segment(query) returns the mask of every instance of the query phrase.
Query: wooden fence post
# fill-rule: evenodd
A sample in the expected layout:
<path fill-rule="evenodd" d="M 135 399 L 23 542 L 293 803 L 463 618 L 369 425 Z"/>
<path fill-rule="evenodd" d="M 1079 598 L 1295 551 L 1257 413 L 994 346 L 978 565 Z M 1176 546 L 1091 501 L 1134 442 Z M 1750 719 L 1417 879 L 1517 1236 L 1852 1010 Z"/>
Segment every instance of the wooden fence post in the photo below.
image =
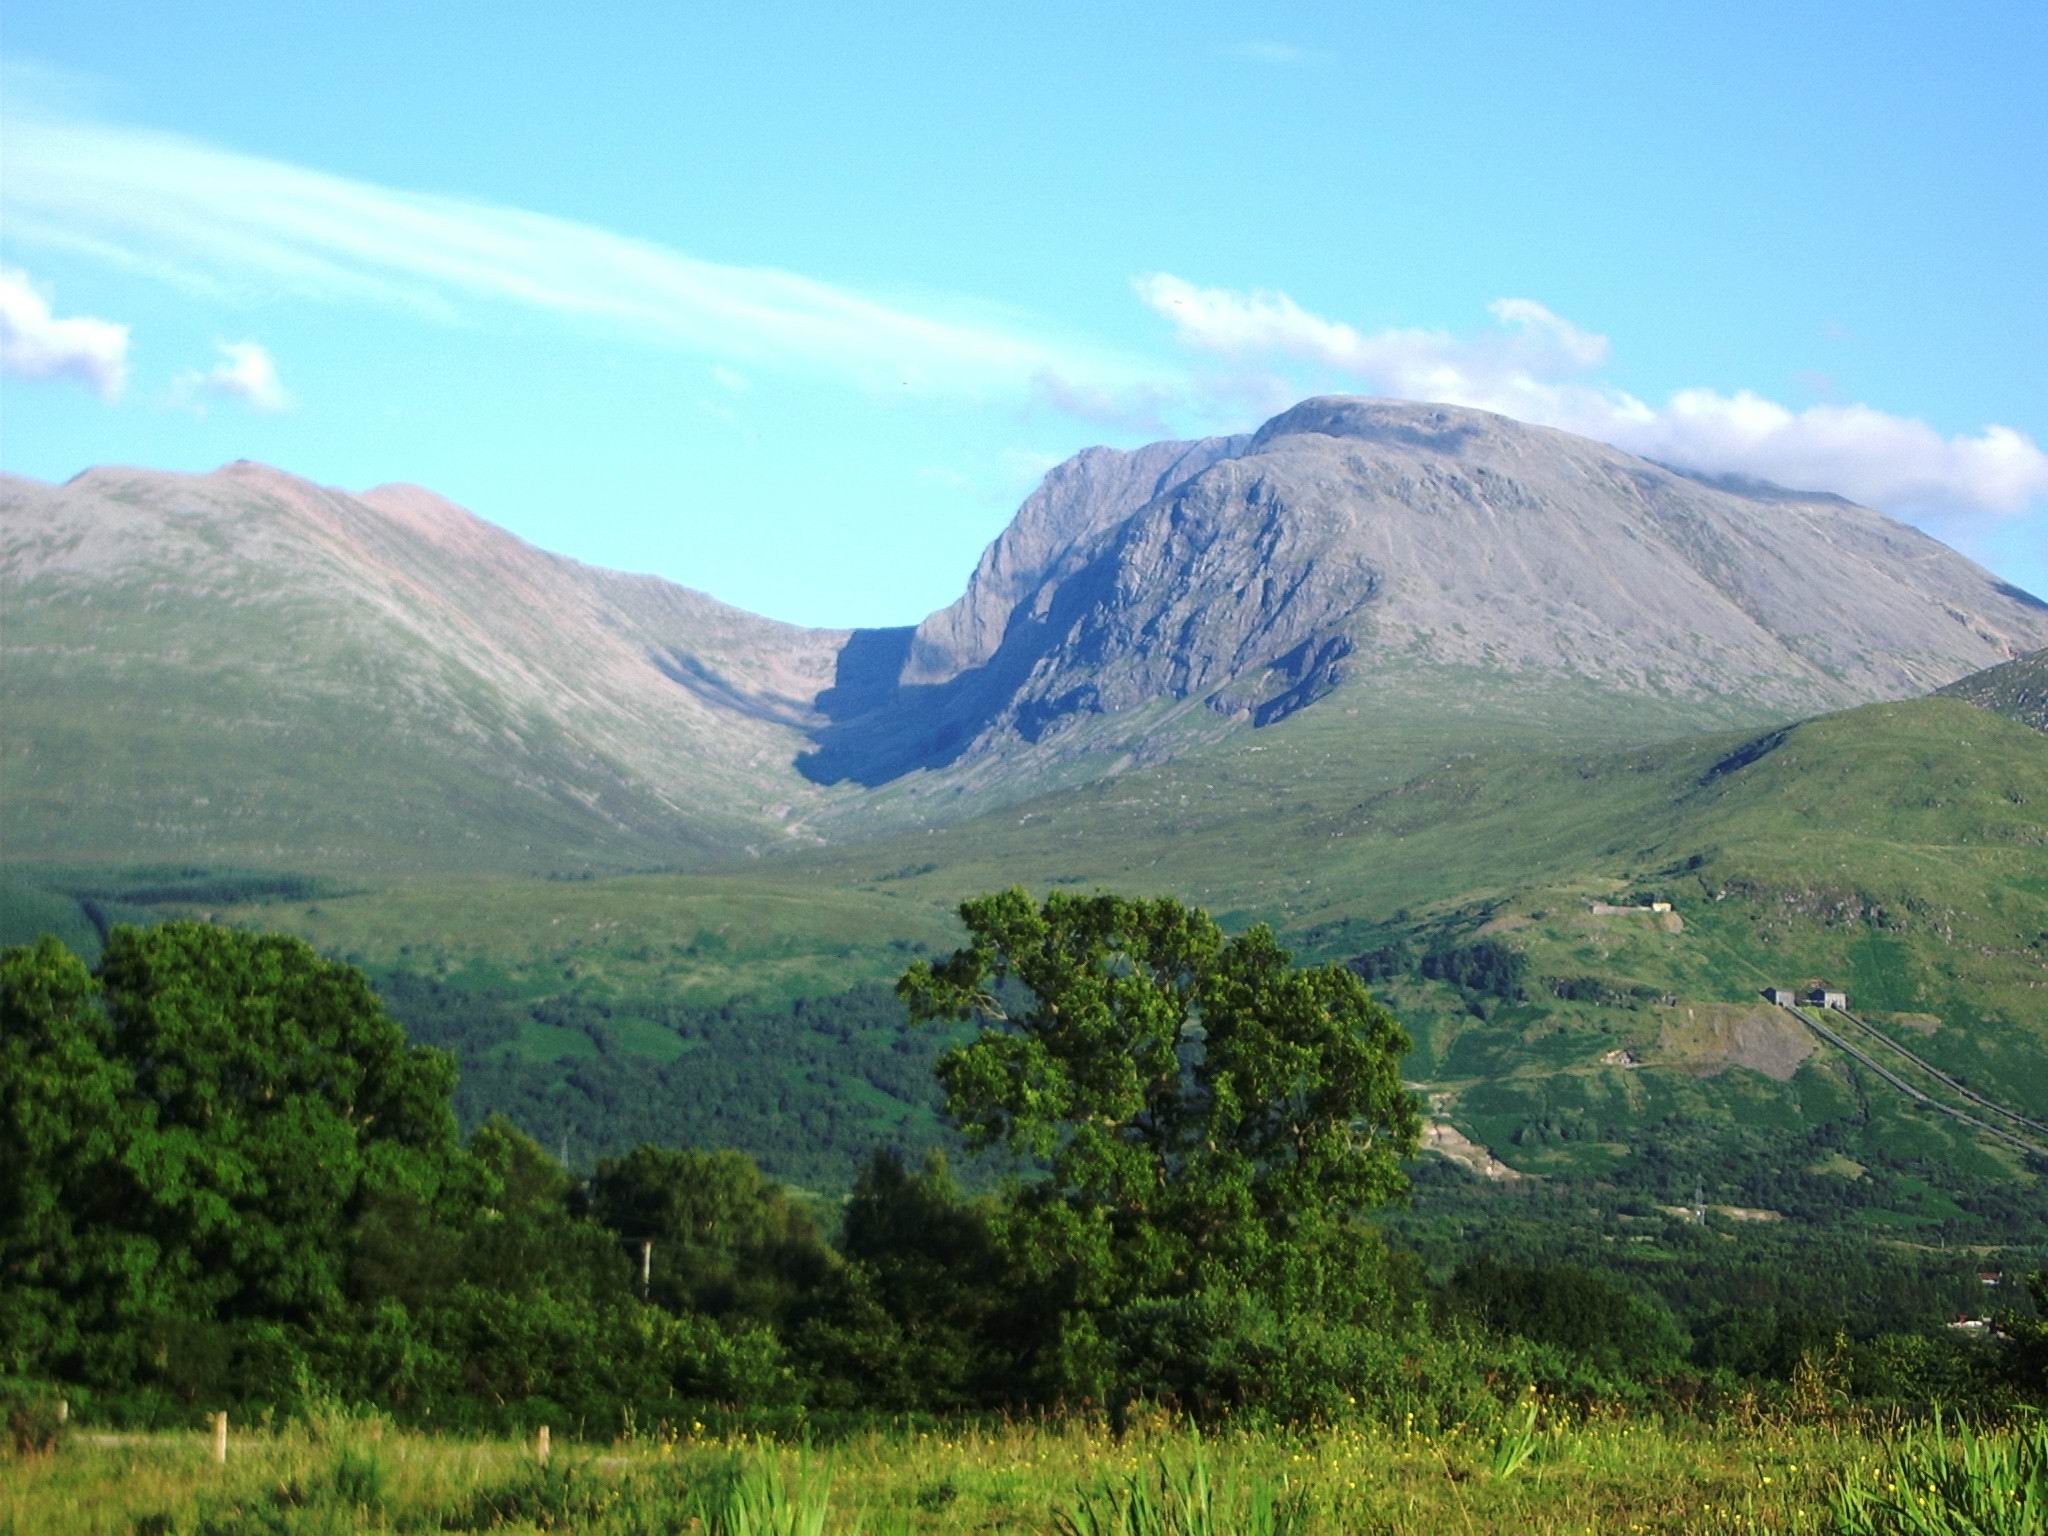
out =
<path fill-rule="evenodd" d="M 550 1432 L 548 1425 L 541 1425 L 536 1434 L 535 1454 L 538 1464 L 544 1467 L 549 1463 L 551 1451 Z"/>
<path fill-rule="evenodd" d="M 227 1457 L 228 1433 L 228 1414 L 224 1410 L 213 1414 L 212 1456 L 217 1465 L 225 1465 Z"/>

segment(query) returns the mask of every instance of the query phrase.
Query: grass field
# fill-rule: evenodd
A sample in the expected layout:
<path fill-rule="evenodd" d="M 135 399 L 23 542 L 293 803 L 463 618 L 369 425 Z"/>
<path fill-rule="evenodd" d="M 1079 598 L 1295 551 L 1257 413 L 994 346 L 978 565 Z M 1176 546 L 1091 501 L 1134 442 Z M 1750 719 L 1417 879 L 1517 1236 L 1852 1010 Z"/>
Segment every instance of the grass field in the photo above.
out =
<path fill-rule="evenodd" d="M 711 1435 L 691 1421 L 611 1444 L 576 1443 L 556 1434 L 550 1465 L 538 1467 L 532 1443 L 430 1438 L 347 1416 L 233 1437 L 226 1467 L 215 1467 L 204 1435 L 76 1436 L 55 1452 L 0 1464 L 0 1533 L 336 1533 L 352 1531 L 581 1531 L 620 1536 L 700 1530 L 720 1536 L 1059 1531 L 1084 1536 L 1359 1536 L 1363 1533 L 1936 1532 L 2038 1530 L 2048 1492 L 2043 1430 L 1989 1430 L 1980 1437 L 1878 1424 L 1794 1423 L 1766 1416 L 1714 1426 L 1581 1416 L 1532 1404 L 1504 1429 L 1427 1434 L 1382 1425 L 1198 1436 L 1166 1422 L 1140 1426 L 1120 1441 L 1089 1425 L 878 1426 L 811 1448 Z M 2030 1463 L 2035 1483 L 2030 1507 L 2021 1482 Z"/>

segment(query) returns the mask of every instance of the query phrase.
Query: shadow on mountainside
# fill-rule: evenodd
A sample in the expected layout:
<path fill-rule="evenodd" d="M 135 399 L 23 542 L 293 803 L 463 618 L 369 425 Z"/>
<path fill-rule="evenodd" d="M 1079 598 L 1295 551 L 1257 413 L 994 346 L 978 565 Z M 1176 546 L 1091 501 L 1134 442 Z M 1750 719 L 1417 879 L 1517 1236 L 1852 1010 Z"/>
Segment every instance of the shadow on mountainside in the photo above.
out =
<path fill-rule="evenodd" d="M 1046 613 L 1034 614 L 1022 603 L 1012 612 L 1000 645 L 987 662 L 940 683 L 905 686 L 899 682 L 916 631 L 909 628 L 855 631 L 837 658 L 834 683 L 814 701 L 826 723 L 813 728 L 814 750 L 800 755 L 794 765 L 807 779 L 824 785 L 852 781 L 872 789 L 919 770 L 941 769 L 959 760 L 988 729 L 1008 722 L 1024 741 L 1035 743 L 1058 722 L 1074 715 L 1099 713 L 1102 703 L 1092 685 L 1071 686 L 1048 699 L 1026 689 L 1040 663 L 1072 637 L 1086 609 L 1109 598 L 1114 561 L 1100 559 L 1057 587 Z"/>

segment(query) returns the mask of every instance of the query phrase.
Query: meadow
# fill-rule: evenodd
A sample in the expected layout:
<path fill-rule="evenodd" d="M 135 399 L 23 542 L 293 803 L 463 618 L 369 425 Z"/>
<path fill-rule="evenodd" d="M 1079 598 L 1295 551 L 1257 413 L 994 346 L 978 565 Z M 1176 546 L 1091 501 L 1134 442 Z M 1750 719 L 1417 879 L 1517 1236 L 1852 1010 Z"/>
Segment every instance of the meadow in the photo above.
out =
<path fill-rule="evenodd" d="M 1137 1424 L 1119 1439 L 1094 1422 L 879 1422 L 806 1444 L 708 1432 L 696 1420 L 604 1444 L 555 1439 L 544 1467 L 531 1440 L 443 1438 L 398 1430 L 378 1418 L 336 1413 L 232 1436 L 226 1465 L 217 1465 L 203 1433 L 120 1436 L 75 1432 L 56 1449 L 0 1464 L 0 1531 L 214 1536 L 361 1531 L 585 1531 L 604 1536 L 699 1530 L 714 1536 L 834 1536 L 1046 1530 L 1076 1536 L 1351 1536 L 1367 1533 L 1942 1532 L 2038 1533 L 2048 1517 L 2048 1427 L 1967 1430 L 1929 1424 L 1739 1413 L 1718 1424 L 1590 1415 L 1533 1401 L 1502 1428 L 1428 1433 L 1369 1422 L 1304 1429 L 1195 1432 L 1165 1419 Z"/>

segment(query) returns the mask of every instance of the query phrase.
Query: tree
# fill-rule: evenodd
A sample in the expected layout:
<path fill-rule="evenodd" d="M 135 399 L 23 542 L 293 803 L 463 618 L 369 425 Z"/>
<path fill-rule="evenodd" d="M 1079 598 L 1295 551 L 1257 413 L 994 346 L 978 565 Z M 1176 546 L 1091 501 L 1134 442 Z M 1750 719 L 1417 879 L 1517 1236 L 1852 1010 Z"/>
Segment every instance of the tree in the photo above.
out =
<path fill-rule="evenodd" d="M 767 1323 L 781 1321 L 800 1297 L 818 1286 L 834 1261 L 814 1224 L 745 1154 L 731 1151 L 707 1152 L 642 1145 L 620 1158 L 600 1160 L 590 1186 L 591 1213 L 637 1257 L 642 1242 L 654 1242 L 651 1299 L 672 1310 Z"/>
<path fill-rule="evenodd" d="M 82 962 L 53 937 L 0 953 L 0 1374 L 23 1373 L 34 1363 L 75 1362 L 89 1334 L 148 1284 L 152 1254 L 111 1231 L 134 1198 L 134 1182 L 121 1157 L 127 1140 L 120 1106 L 132 1087 L 132 1074 L 109 1056 L 110 1032 L 99 1002 L 99 989 Z"/>
<path fill-rule="evenodd" d="M 832 1404 L 951 1410 L 1002 1401 L 1006 1345 L 1015 1335 L 1003 1262 L 990 1230 L 990 1201 L 965 1199 L 939 1151 L 929 1153 L 921 1170 L 913 1171 L 893 1149 L 873 1154 L 846 1202 L 839 1247 L 846 1260 L 804 1320 L 796 1342 L 821 1391 Z"/>
<path fill-rule="evenodd" d="M 110 937 L 99 969 L 117 1056 L 131 1066 L 139 1112 L 136 1160 L 148 1166 L 151 1212 L 145 1224 L 186 1289 L 180 1310 L 219 1317 L 305 1322 L 343 1304 L 348 1233 L 369 1202 L 380 1195 L 430 1199 L 457 1149 L 452 1062 L 442 1053 L 411 1046 L 360 973 L 287 936 L 247 933 L 196 922 L 174 922 L 149 929 L 117 928 Z"/>
<path fill-rule="evenodd" d="M 91 1383 L 156 1382 L 179 1392 L 214 1391 L 228 1373 L 289 1378 L 300 1363 L 279 1339 L 313 1337 L 346 1313 L 350 1243 L 367 1212 L 396 1203 L 432 1203 L 458 1157 L 448 1058 L 411 1047 L 357 971 L 323 959 L 301 941 L 186 922 L 112 932 L 96 979 L 54 939 L 0 955 L 0 1332 L 0 1356 Z"/>
<path fill-rule="evenodd" d="M 985 1030 L 937 1064 L 949 1115 L 973 1147 L 1005 1146 L 1045 1162 L 1047 1178 L 1017 1191 L 1000 1218 L 1017 1283 L 1035 1292 L 1050 1327 L 1027 1364 L 1042 1392 L 1101 1397 L 1130 1372 L 1118 1356 L 1117 1321 L 1134 1302 L 1254 1294 L 1269 1312 L 1369 1325 L 1389 1302 L 1383 1252 L 1362 1213 L 1406 1192 L 1401 1165 L 1417 1144 L 1419 1116 L 1397 1073 L 1409 1039 L 1355 975 L 1340 966 L 1298 967 L 1265 926 L 1228 938 L 1208 915 L 1172 900 L 1053 895 L 1040 905 L 1016 889 L 963 904 L 970 944 L 939 964 L 916 963 L 898 983 L 914 1021 L 981 1020 Z"/>

